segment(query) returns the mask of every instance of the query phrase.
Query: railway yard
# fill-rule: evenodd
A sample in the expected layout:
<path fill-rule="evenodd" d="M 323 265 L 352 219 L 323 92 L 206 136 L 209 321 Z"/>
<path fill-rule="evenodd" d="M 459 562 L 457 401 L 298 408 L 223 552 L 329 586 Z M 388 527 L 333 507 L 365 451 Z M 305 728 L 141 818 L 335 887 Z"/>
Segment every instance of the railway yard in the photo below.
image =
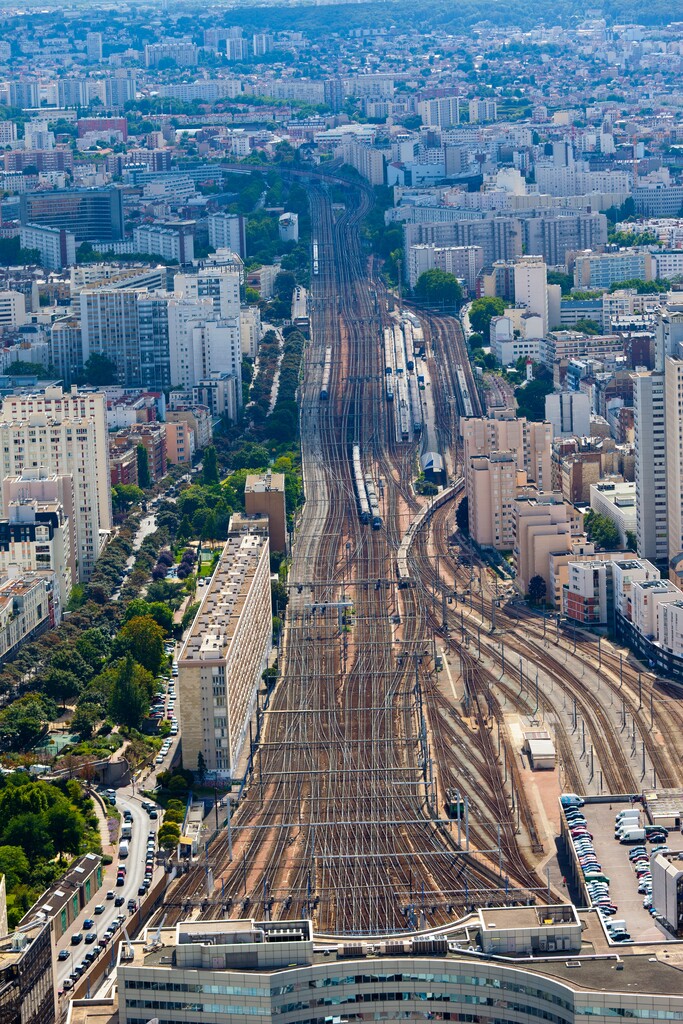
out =
<path fill-rule="evenodd" d="M 362 248 L 359 226 L 373 198 L 363 186 L 348 189 L 346 209 L 335 218 L 326 180 L 311 176 L 307 183 L 315 239 L 310 305 L 311 335 L 300 392 L 300 426 L 306 501 L 294 540 L 280 680 L 261 713 L 260 737 L 243 797 L 208 848 L 206 864 L 196 864 L 169 889 L 162 912 L 167 925 L 186 917 L 313 918 L 318 935 L 352 935 L 428 927 L 453 919 L 470 906 L 549 900 L 567 899 L 546 870 L 556 851 L 527 784 L 515 723 L 547 729 L 556 742 L 556 789 L 599 796 L 683 785 L 680 751 L 683 709 L 675 691 L 641 667 L 624 650 L 541 617 L 516 600 L 509 584 L 484 565 L 456 532 L 455 511 L 462 494 L 458 418 L 484 412 L 456 318 L 392 309 L 377 269 Z M 419 497 L 413 486 L 422 468 L 449 485 L 438 497 Z M 446 804 L 455 795 L 457 820 L 447 816 Z"/>

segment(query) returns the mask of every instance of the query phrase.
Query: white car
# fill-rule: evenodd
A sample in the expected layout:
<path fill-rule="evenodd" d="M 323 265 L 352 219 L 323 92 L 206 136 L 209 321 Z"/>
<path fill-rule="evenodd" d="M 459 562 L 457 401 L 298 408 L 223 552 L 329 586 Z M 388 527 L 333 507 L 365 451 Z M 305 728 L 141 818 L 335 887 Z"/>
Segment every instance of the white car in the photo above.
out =
<path fill-rule="evenodd" d="M 159 764 L 163 763 L 164 759 L 164 755 L 160 753 L 156 756 L 155 761 L 158 765 Z"/>
<path fill-rule="evenodd" d="M 175 736 L 178 732 L 178 726 L 174 724 L 171 728 L 171 735 Z"/>

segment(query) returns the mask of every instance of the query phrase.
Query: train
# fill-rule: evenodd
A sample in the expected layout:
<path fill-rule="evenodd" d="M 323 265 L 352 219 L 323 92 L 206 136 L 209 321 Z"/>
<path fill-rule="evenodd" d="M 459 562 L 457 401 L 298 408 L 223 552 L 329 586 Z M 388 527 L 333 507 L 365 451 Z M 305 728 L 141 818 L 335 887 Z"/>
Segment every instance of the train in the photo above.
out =
<path fill-rule="evenodd" d="M 423 416 L 422 405 L 419 387 L 417 379 L 415 375 L 411 374 L 408 379 L 410 404 L 412 409 L 413 429 L 413 433 L 417 435 L 421 433 L 423 424 Z"/>
<path fill-rule="evenodd" d="M 354 482 L 356 492 L 359 515 L 360 519 L 363 524 L 369 523 L 371 518 L 371 513 L 365 483 L 365 478 L 362 469 L 359 445 L 353 444 L 352 455 Z"/>
<path fill-rule="evenodd" d="M 381 529 L 383 522 L 380 512 L 377 496 L 372 476 L 369 473 L 365 475 L 365 487 L 367 494 L 367 499 L 369 504 L 371 521 L 372 528 L 376 530 Z"/>
<path fill-rule="evenodd" d="M 331 372 L 332 348 L 328 346 L 325 351 L 325 356 L 322 379 L 322 384 L 320 394 L 320 400 L 327 400 L 329 397 L 329 391 Z"/>
<path fill-rule="evenodd" d="M 464 370 L 461 364 L 456 364 L 456 378 L 460 394 L 462 413 L 462 417 L 472 417 L 474 414 L 472 402 L 468 389 L 467 380 Z"/>
<path fill-rule="evenodd" d="M 394 383 L 393 378 L 395 366 L 395 361 L 393 341 L 393 333 L 391 328 L 385 328 L 383 333 L 385 356 L 385 379 L 386 397 L 388 401 L 394 401 Z"/>
<path fill-rule="evenodd" d="M 446 791 L 445 806 L 447 814 L 450 819 L 463 819 L 465 812 L 465 802 L 460 793 L 454 789 L 449 789 Z"/>
<path fill-rule="evenodd" d="M 315 239 L 312 244 L 312 271 L 314 275 L 319 275 L 319 256 L 318 243 Z"/>
<path fill-rule="evenodd" d="M 411 434 L 411 416 L 410 411 L 408 385 L 406 380 L 402 375 L 396 380 L 398 399 L 396 411 L 397 425 L 397 441 L 402 442 L 409 441 Z"/>

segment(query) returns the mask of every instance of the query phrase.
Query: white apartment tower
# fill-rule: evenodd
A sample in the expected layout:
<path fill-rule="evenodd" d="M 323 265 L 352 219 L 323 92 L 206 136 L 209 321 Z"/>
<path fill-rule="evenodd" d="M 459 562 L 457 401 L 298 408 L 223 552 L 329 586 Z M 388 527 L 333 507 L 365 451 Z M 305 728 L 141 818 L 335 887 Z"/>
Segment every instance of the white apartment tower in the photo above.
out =
<path fill-rule="evenodd" d="M 0 413 L 0 475 L 2 479 L 20 476 L 26 471 L 41 470 L 48 474 L 73 477 L 74 519 L 79 579 L 83 581 L 89 578 L 112 521 L 110 479 L 105 394 L 73 391 L 65 395 L 61 387 L 48 387 L 42 392 L 7 396 L 3 401 Z M 3 495 L 3 515 L 7 514 Z"/>
<path fill-rule="evenodd" d="M 639 557 L 660 563 L 668 558 L 668 530 L 666 464 L 666 442 L 664 396 L 664 375 L 661 371 L 633 373 L 633 401 L 635 436 L 635 466 L 637 533 L 637 549 Z"/>
<path fill-rule="evenodd" d="M 201 754 L 207 770 L 219 776 L 230 777 L 237 765 L 271 642 L 272 618 L 268 535 L 264 532 L 240 532 L 231 528 L 219 562 L 208 586 L 179 658 L 179 685 L 184 763 L 195 770 Z"/>
<path fill-rule="evenodd" d="M 514 265 L 515 303 L 526 305 L 527 311 L 541 317 L 542 321 L 542 336 L 546 335 L 548 328 L 548 307 L 547 268 L 542 256 L 522 256 Z"/>
<path fill-rule="evenodd" d="M 240 317 L 240 267 L 235 265 L 202 267 L 197 274 L 177 274 L 174 279 L 174 292 L 177 297 L 195 299 L 212 298 L 215 317 L 222 320 Z"/>
<path fill-rule="evenodd" d="M 209 244 L 215 249 L 228 249 L 237 254 L 242 258 L 246 256 L 245 229 L 244 218 L 240 215 L 221 212 L 216 212 L 208 215 L 208 230 Z"/>
<path fill-rule="evenodd" d="M 683 358 L 667 355 L 665 359 L 664 388 L 667 505 L 668 523 L 668 555 L 670 561 L 678 558 L 683 550 Z"/>

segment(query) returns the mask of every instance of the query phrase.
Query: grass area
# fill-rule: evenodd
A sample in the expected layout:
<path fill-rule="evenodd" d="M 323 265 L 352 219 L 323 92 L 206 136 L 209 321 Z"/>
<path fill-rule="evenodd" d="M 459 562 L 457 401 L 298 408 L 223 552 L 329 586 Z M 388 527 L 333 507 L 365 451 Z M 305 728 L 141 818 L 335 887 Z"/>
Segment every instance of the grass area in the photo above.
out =
<path fill-rule="evenodd" d="M 121 736 L 117 733 L 112 733 L 107 736 L 96 736 L 88 740 L 80 741 L 68 752 L 75 756 L 95 756 L 99 758 L 104 758 L 115 752 L 122 746 L 123 740 Z"/>
<path fill-rule="evenodd" d="M 219 560 L 220 554 L 219 552 L 208 552 L 209 557 L 205 560 L 204 556 L 202 556 L 202 561 L 199 570 L 199 578 L 205 578 L 212 575 Z"/>

